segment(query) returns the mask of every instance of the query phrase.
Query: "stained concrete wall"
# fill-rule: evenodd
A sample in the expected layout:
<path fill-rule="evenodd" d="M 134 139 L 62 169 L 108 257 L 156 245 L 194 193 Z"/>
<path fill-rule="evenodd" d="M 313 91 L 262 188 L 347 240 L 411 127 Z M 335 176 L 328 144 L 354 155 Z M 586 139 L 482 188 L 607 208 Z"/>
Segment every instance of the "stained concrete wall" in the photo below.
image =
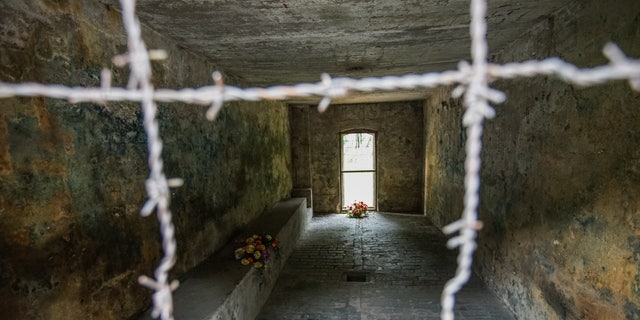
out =
<path fill-rule="evenodd" d="M 422 208 L 423 180 L 422 161 L 423 157 L 423 119 L 422 102 L 397 102 L 393 103 L 342 105 L 331 106 L 325 113 L 318 113 L 315 106 L 301 105 L 292 107 L 292 121 L 291 125 L 293 146 L 292 150 L 293 172 L 303 172 L 310 171 L 310 181 L 305 180 L 305 174 L 294 174 L 294 187 L 310 187 L 305 183 L 310 183 L 313 193 L 313 207 L 315 212 L 338 212 L 340 208 L 340 133 L 348 130 L 359 129 L 374 130 L 377 135 L 377 191 L 378 207 L 379 211 L 404 212 L 420 212 Z M 307 142 L 303 140 L 305 136 L 309 137 Z"/>
<path fill-rule="evenodd" d="M 159 229 L 155 217 L 142 218 L 138 212 L 145 200 L 144 182 L 148 174 L 146 143 L 139 106 L 133 103 L 79 104 L 49 98 L 7 98 L 0 101 L 0 319 L 122 319 L 130 317 L 149 305 L 151 291 L 136 284 L 140 274 L 150 275 L 161 256 Z M 288 196 L 291 188 L 288 108 L 282 103 L 228 103 L 214 123 L 203 118 L 206 107 L 177 104 L 159 104 L 159 121 L 165 145 L 163 152 L 167 177 L 181 177 L 186 181 L 183 187 L 171 190 L 179 258 L 171 277 L 177 277 L 222 246 L 231 235 L 279 200 Z M 126 39 L 119 12 L 95 1 L 5 1 L 0 4 L 0 80 L 12 82 L 34 81 L 79 86 L 96 86 L 102 67 L 112 68 L 111 58 L 126 51 Z M 169 60 L 153 64 L 153 81 L 157 87 L 179 88 L 201 86 L 212 82 L 210 73 L 216 67 L 200 57 L 181 49 L 144 27 L 143 34 L 149 48 L 162 48 L 168 50 Z M 114 85 L 126 85 L 128 70 L 114 69 Z"/>
<path fill-rule="evenodd" d="M 291 171 L 293 188 L 311 188 L 312 183 L 311 174 L 311 168 L 310 164 L 311 160 L 310 137 L 311 132 L 309 115 L 311 111 L 310 107 L 306 105 L 291 105 L 289 110 L 291 139 L 291 149 L 292 167 Z"/>
<path fill-rule="evenodd" d="M 500 81 L 493 85 L 507 94 L 507 102 L 496 106 L 497 118 L 486 122 L 484 140 L 480 214 L 485 226 L 480 233 L 475 269 L 509 305 L 520 319 L 640 319 L 640 151 L 640 93 L 632 91 L 626 82 L 609 83 L 591 88 L 578 88 L 553 79 L 537 77 L 532 79 Z M 640 2 L 631 0 L 613 3 L 586 1 L 558 12 L 541 23 L 494 59 L 499 62 L 558 56 L 584 67 L 607 63 L 600 50 L 607 41 L 612 40 L 631 56 L 640 57 Z M 450 98 L 450 90 L 441 89 L 425 104 L 426 162 L 426 212 L 440 227 L 455 220 L 462 211 L 464 145 L 465 135 L 460 124 L 463 107 L 460 101 Z"/>

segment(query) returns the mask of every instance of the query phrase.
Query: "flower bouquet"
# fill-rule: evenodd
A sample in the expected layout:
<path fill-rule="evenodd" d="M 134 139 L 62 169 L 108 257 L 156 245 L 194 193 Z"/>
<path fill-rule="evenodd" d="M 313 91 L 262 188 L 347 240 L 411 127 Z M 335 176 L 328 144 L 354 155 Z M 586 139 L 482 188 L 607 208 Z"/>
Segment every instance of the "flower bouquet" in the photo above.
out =
<path fill-rule="evenodd" d="M 362 218 L 367 216 L 368 205 L 361 201 L 357 203 L 357 201 L 350 205 L 347 211 L 347 213 L 348 217 L 355 218 Z"/>
<path fill-rule="evenodd" d="M 235 259 L 240 261 L 242 265 L 251 265 L 257 269 L 266 268 L 266 262 L 271 256 L 273 252 L 278 250 L 279 243 L 279 239 L 275 238 L 268 234 L 263 235 L 253 234 L 252 236 L 236 241 L 236 248 L 234 252 Z"/>

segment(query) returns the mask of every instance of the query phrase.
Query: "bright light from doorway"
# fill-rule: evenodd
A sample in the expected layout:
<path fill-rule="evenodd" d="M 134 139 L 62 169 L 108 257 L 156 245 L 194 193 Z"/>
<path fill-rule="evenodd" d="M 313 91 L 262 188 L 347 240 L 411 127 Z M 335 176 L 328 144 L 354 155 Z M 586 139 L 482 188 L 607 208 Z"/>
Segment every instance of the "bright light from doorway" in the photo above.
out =
<path fill-rule="evenodd" d="M 372 133 L 361 132 L 357 133 L 342 134 L 342 204 L 344 209 L 354 202 L 364 201 L 370 208 L 376 208 L 376 197 L 375 178 L 376 174 L 375 167 L 375 135 Z"/>

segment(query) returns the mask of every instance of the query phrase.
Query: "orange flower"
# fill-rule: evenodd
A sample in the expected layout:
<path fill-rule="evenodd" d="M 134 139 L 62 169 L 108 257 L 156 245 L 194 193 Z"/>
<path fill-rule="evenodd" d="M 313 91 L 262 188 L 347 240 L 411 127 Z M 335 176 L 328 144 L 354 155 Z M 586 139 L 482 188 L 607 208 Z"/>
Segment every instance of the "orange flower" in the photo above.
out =
<path fill-rule="evenodd" d="M 257 268 L 267 268 L 266 261 L 271 257 L 270 247 L 274 252 L 279 247 L 279 239 L 268 234 L 260 235 L 262 234 L 254 234 L 244 239 L 238 239 L 235 244 L 240 246 L 235 249 L 234 254 L 237 259 L 242 261 L 240 261 L 242 265 L 247 265 L 251 264 Z"/>

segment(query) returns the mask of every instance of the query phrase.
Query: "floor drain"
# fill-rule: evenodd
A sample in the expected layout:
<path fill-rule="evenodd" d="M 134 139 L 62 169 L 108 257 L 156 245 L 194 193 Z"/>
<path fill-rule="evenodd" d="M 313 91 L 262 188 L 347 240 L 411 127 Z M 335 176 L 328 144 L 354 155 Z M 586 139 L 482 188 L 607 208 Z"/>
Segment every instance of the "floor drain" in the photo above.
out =
<path fill-rule="evenodd" d="M 343 280 L 347 282 L 368 282 L 369 280 L 369 274 L 368 272 L 356 271 L 348 271 L 350 272 L 345 272 L 343 275 Z"/>

